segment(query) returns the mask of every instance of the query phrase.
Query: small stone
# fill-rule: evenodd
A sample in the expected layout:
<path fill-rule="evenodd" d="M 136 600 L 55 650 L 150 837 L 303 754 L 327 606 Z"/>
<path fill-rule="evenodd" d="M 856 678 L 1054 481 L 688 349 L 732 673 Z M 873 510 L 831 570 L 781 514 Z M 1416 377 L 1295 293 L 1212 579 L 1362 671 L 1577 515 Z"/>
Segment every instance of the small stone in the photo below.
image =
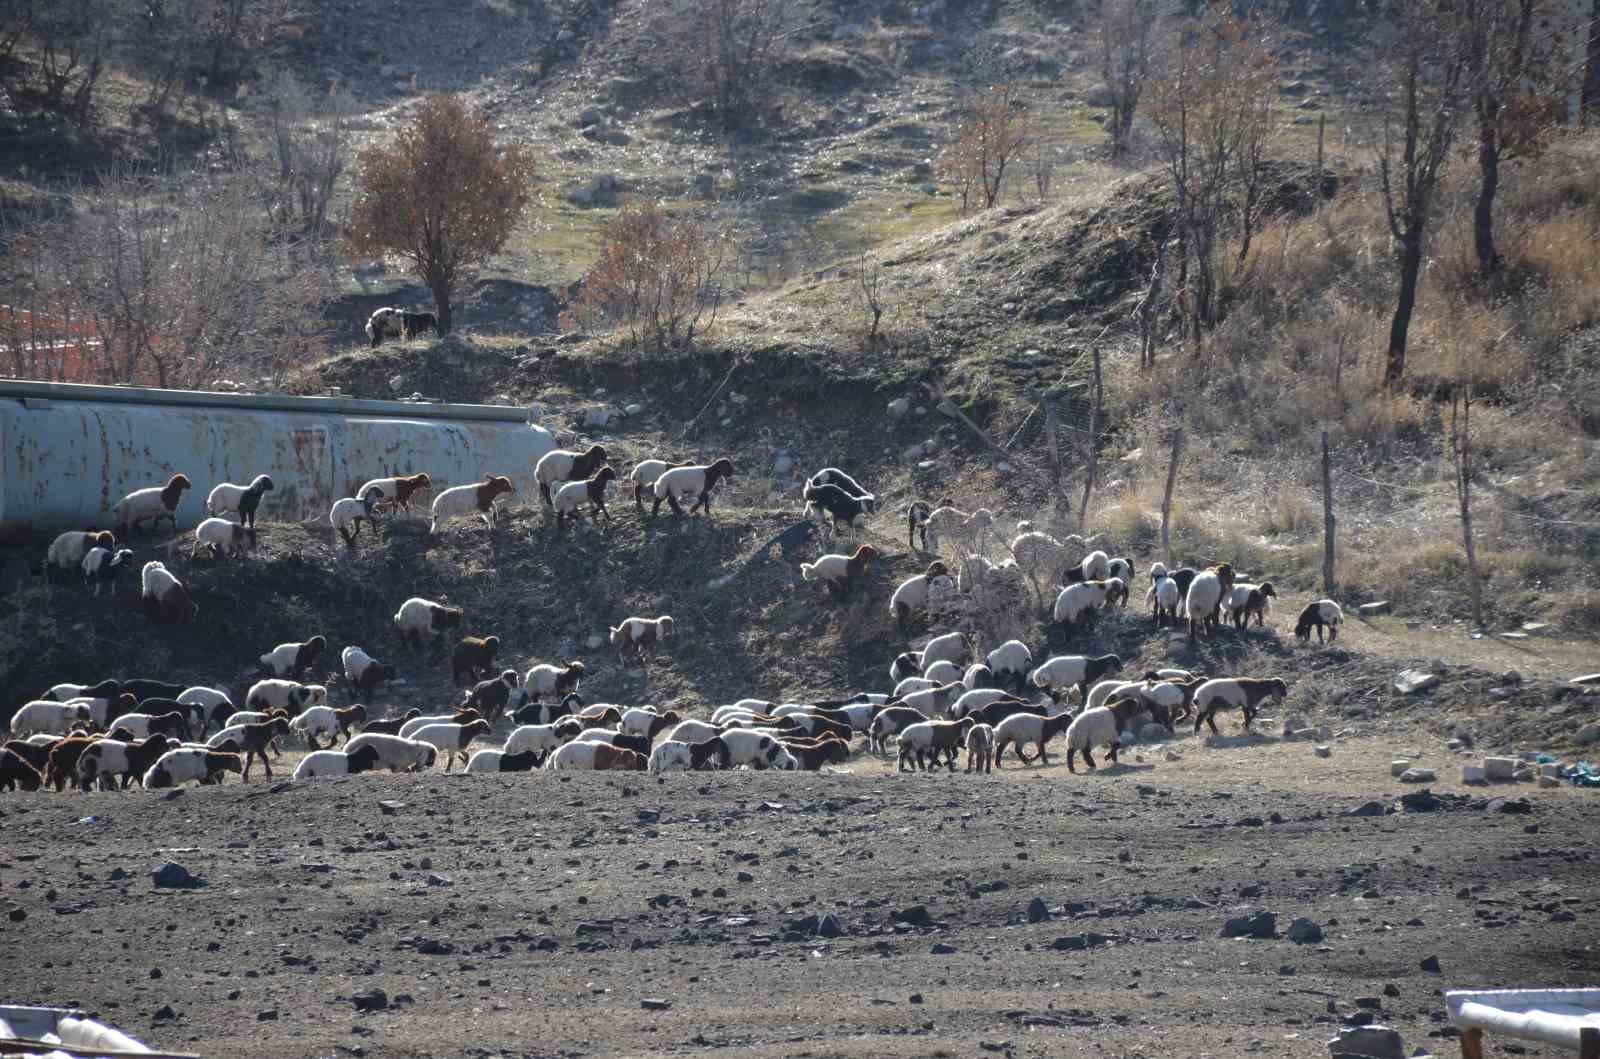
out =
<path fill-rule="evenodd" d="M 904 417 L 909 413 L 911 405 L 909 398 L 901 397 L 889 402 L 886 409 L 887 413 L 891 418 L 900 419 Z"/>
<path fill-rule="evenodd" d="M 278 1009 L 265 1009 L 267 1010 L 258 1011 L 255 1018 L 259 1022 L 276 1021 L 280 1018 Z"/>
<path fill-rule="evenodd" d="M 1297 944 L 1317 943 L 1323 940 L 1324 936 L 1322 929 L 1315 921 L 1305 917 L 1298 917 L 1291 922 L 1286 934 L 1287 939 Z"/>
<path fill-rule="evenodd" d="M 1331 757 L 1332 750 L 1331 746 L 1325 745 L 1318 745 L 1314 747 L 1315 755 L 1322 758 L 1327 758 Z"/>
<path fill-rule="evenodd" d="M 152 1014 L 152 1019 L 158 1021 L 172 1020 L 177 1017 L 176 1013 L 170 1005 L 163 1005 Z"/>
<path fill-rule="evenodd" d="M 1402 772 L 1399 778 L 1402 783 L 1429 783 L 1437 781 L 1435 770 L 1426 768 L 1410 768 Z"/>
<path fill-rule="evenodd" d="M 1391 776 L 1396 777 L 1400 776 L 1410 768 L 1410 760 L 1401 758 L 1392 760 L 1390 764 Z"/>
<path fill-rule="evenodd" d="M 821 918 L 817 927 L 817 933 L 824 938 L 836 938 L 844 935 L 844 930 L 837 917 L 830 913 Z"/>
<path fill-rule="evenodd" d="M 389 1003 L 387 994 L 382 989 L 374 988 L 365 992 L 356 994 L 351 999 L 356 1009 L 360 1011 L 381 1011 L 386 1009 Z"/>
<path fill-rule="evenodd" d="M 958 950 L 953 946 L 942 942 L 936 943 L 930 948 L 930 953 L 934 955 L 946 955 L 953 954 Z"/>
<path fill-rule="evenodd" d="M 1492 782 L 1509 782 L 1513 780 L 1517 766 L 1516 759 L 1508 757 L 1486 757 L 1483 762 L 1483 766 L 1486 778 Z"/>
<path fill-rule="evenodd" d="M 1401 994 L 1399 987 L 1392 983 L 1384 985 L 1383 994 L 1391 998 L 1398 998 Z"/>
<path fill-rule="evenodd" d="M 1048 918 L 1049 914 L 1043 900 L 1036 896 L 1029 903 L 1026 914 L 1029 923 L 1038 923 Z"/>
<path fill-rule="evenodd" d="M 1520 672 L 1514 669 L 1503 672 L 1500 678 L 1503 683 L 1510 684 L 1518 684 L 1522 682 L 1524 678 Z"/>
<path fill-rule="evenodd" d="M 907 923 L 913 926 L 927 926 L 933 921 L 925 905 L 915 905 L 904 909 L 893 912 L 892 917 L 894 921 Z"/>
<path fill-rule="evenodd" d="M 403 807 L 405 803 L 393 800 L 383 800 L 378 803 L 381 814 L 387 816 L 394 815 Z"/>
<path fill-rule="evenodd" d="M 16 907 L 11 909 L 7 913 L 7 917 L 10 922 L 19 923 L 23 922 L 27 917 L 27 911 L 21 907 Z"/>
<path fill-rule="evenodd" d="M 1005 475 L 1012 473 L 1012 465 L 1006 461 L 998 461 L 995 466 L 995 471 L 1000 474 Z"/>
<path fill-rule="evenodd" d="M 1263 938 L 1273 938 L 1276 934 L 1276 918 L 1274 913 L 1267 911 L 1258 911 L 1248 915 L 1232 917 L 1226 920 L 1219 932 L 1220 937 L 1229 938 L 1240 937 Z"/>
<path fill-rule="evenodd" d="M 670 1001 L 660 998 L 643 998 L 640 1003 L 642 1009 L 646 1010 L 659 1011 L 669 1010 L 672 1006 Z"/>
<path fill-rule="evenodd" d="M 1440 679 L 1437 674 L 1421 670 L 1406 669 L 1397 674 L 1393 681 L 1393 689 L 1402 694 L 1416 694 L 1439 685 Z"/>
<path fill-rule="evenodd" d="M 1594 722 L 1585 725 L 1579 729 L 1574 737 L 1576 744 L 1586 746 L 1600 741 L 1600 722 Z"/>
<path fill-rule="evenodd" d="M 1277 972 L 1281 976 L 1294 976 L 1297 972 L 1295 965 L 1289 964 L 1281 964 Z"/>
<path fill-rule="evenodd" d="M 168 862 L 152 871 L 153 885 L 158 888 L 197 888 L 205 885 L 204 880 L 194 876 L 184 867 L 174 862 Z"/>
<path fill-rule="evenodd" d="M 745 871 L 741 871 L 736 874 L 736 881 L 743 883 L 750 883 L 754 881 L 754 875 Z"/>
<path fill-rule="evenodd" d="M 1359 817 L 1372 817 L 1385 815 L 1386 809 L 1383 803 L 1378 801 L 1369 801 L 1351 810 L 1349 810 L 1343 815 Z"/>
<path fill-rule="evenodd" d="M 1482 766 L 1464 763 L 1461 767 L 1461 780 L 1464 784 L 1475 785 L 1487 784 L 1486 772 Z"/>
<path fill-rule="evenodd" d="M 920 1005 L 924 1003 L 924 998 L 922 994 L 918 993 L 913 993 L 908 999 L 908 1003 L 915 1005 Z"/>
<path fill-rule="evenodd" d="M 1341 1030 L 1337 1036 L 1327 1043 L 1332 1056 L 1353 1059 L 1407 1059 L 1401 1034 L 1394 1029 L 1373 1023 Z"/>
<path fill-rule="evenodd" d="M 1441 965 L 1437 956 L 1431 955 L 1420 961 L 1420 969 L 1426 972 L 1438 973 L 1441 972 Z"/>

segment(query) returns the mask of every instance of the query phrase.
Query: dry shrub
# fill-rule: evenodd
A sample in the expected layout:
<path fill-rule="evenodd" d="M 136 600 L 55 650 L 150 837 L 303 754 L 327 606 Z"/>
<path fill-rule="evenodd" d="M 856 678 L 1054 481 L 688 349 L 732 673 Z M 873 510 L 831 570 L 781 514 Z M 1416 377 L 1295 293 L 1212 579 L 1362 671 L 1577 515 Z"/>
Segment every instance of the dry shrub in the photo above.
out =
<path fill-rule="evenodd" d="M 936 168 L 942 178 L 954 186 L 961 199 L 961 213 L 993 207 L 999 199 L 1007 168 L 1019 160 L 1030 142 L 1030 128 L 1027 108 L 1012 84 L 994 85 L 979 96 L 955 129 L 952 143 L 939 157 Z"/>

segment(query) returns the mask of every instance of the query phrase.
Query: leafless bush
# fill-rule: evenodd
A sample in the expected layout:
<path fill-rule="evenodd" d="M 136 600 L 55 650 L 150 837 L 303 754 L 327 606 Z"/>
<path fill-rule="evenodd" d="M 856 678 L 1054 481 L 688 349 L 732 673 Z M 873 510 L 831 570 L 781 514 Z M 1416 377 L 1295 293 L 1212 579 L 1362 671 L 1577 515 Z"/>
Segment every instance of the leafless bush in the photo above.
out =
<path fill-rule="evenodd" d="M 658 77 L 687 103 L 709 105 L 724 132 L 734 133 L 757 125 L 771 112 L 782 54 L 808 19 L 807 5 L 791 0 L 671 0 L 658 6 L 647 37 L 652 47 L 646 59 Z"/>
<path fill-rule="evenodd" d="M 954 186 L 961 199 L 961 213 L 993 207 L 1000 198 L 1007 169 L 1020 158 L 1030 141 L 1029 116 L 1018 91 L 1009 82 L 994 86 L 978 96 L 970 110 L 956 125 L 952 142 L 939 157 L 937 168 L 944 179 Z"/>
<path fill-rule="evenodd" d="M 336 86 L 317 99 L 291 73 L 281 71 L 267 86 L 257 105 L 265 151 L 270 208 L 277 223 L 312 239 L 321 239 L 328 233 L 328 212 L 338 180 L 346 166 L 350 143 L 350 120 L 355 111 L 354 99 Z"/>
<path fill-rule="evenodd" d="M 61 116 L 82 126 L 93 121 L 95 94 L 110 58 L 117 18 L 116 0 L 9 0 L 0 6 L 0 88 L 12 112 L 20 116 Z"/>
<path fill-rule="evenodd" d="M 1128 150 L 1136 111 L 1150 74 L 1159 16 L 1163 5 L 1157 0 L 1106 0 L 1102 8 L 1101 39 L 1101 73 L 1110 96 L 1111 112 L 1107 126 L 1111 136 L 1113 155 L 1124 155 Z"/>
<path fill-rule="evenodd" d="M 884 297 L 882 268 L 879 262 L 863 252 L 857 262 L 854 270 L 859 303 L 871 322 L 865 341 L 869 348 L 875 348 L 879 335 L 879 328 L 884 309 Z"/>

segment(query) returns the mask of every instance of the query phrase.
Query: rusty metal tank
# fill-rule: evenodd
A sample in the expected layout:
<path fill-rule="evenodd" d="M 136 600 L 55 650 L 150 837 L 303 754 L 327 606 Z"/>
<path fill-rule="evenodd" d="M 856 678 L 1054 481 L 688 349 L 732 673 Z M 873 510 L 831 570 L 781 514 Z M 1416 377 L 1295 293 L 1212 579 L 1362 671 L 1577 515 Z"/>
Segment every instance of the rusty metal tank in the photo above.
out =
<path fill-rule="evenodd" d="M 183 473 L 194 483 L 178 510 L 179 527 L 189 530 L 203 518 L 205 500 L 213 485 L 226 481 L 246 485 L 257 473 L 272 476 L 275 489 L 264 497 L 258 518 L 269 521 L 325 519 L 332 504 L 372 478 L 426 471 L 436 491 L 496 473 L 512 478 L 522 504 L 537 493 L 533 475 L 536 460 L 555 447 L 552 435 L 516 407 L 363 400 L 339 397 L 264 396 L 0 380 L 0 541 L 35 538 L 68 529 L 110 525 L 113 507 L 127 493 Z"/>

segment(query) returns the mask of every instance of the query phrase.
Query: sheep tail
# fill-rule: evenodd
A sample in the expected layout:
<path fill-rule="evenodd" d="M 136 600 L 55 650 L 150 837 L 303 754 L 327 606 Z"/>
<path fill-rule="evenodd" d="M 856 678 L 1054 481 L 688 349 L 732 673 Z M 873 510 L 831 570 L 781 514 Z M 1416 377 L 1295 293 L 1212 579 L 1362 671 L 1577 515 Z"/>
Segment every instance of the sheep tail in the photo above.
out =
<path fill-rule="evenodd" d="M 807 581 L 811 581 L 815 579 L 814 574 L 815 574 L 816 564 L 808 563 L 801 563 L 800 568 L 803 580 Z"/>

